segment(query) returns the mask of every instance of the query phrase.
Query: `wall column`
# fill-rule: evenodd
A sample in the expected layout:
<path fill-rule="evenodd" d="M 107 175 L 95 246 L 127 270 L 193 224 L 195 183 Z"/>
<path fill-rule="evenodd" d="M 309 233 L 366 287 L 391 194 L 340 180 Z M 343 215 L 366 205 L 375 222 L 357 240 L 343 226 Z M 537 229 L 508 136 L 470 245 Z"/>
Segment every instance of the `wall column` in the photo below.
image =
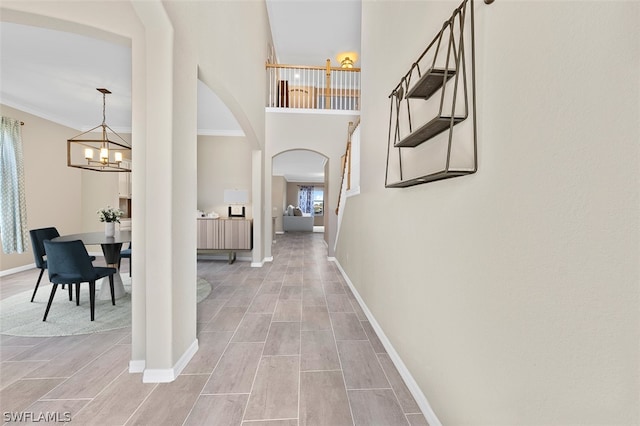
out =
<path fill-rule="evenodd" d="M 263 265 L 264 261 L 264 241 L 266 237 L 263 231 L 264 230 L 265 214 L 263 208 L 264 204 L 263 183 L 263 150 L 252 150 L 252 192 L 253 226 L 253 234 L 254 242 L 252 258 L 252 266 L 258 267 Z"/>
<path fill-rule="evenodd" d="M 189 54 L 180 54 L 180 60 L 175 59 L 174 42 L 177 46 L 172 25 L 160 1 L 134 2 L 134 7 L 145 29 L 146 53 L 146 148 L 143 154 L 146 160 L 145 176 L 146 190 L 144 217 L 147 244 L 144 252 L 146 279 L 144 294 L 134 294 L 134 298 L 143 296 L 146 302 L 145 333 L 146 343 L 143 382 L 166 382 L 173 381 L 196 351 L 198 346 L 195 336 L 195 243 L 189 248 L 189 243 L 195 236 L 189 237 L 190 227 L 184 212 L 187 206 L 180 207 L 187 197 L 182 194 L 195 190 L 195 184 L 187 188 L 191 181 L 195 182 L 195 167 L 188 163 L 191 151 L 195 160 L 195 124 L 192 136 L 189 132 L 190 121 L 195 122 L 196 106 L 189 103 L 195 98 L 196 68 L 193 64 L 193 90 L 189 91 Z M 185 98 L 173 96 L 173 90 L 185 89 Z M 185 154 L 174 147 L 174 140 L 184 144 Z M 176 176 L 175 170 L 185 171 L 186 176 Z M 190 267 L 188 252 L 191 252 L 194 267 Z"/>
<path fill-rule="evenodd" d="M 264 240 L 264 255 L 266 260 L 273 261 L 272 249 L 274 228 L 273 230 L 273 218 L 274 212 L 272 200 L 273 195 L 272 180 L 272 157 L 265 153 L 263 174 L 264 190 L 264 207 L 265 217 Z"/>
<path fill-rule="evenodd" d="M 145 219 L 146 205 L 146 151 L 147 147 L 146 129 L 147 125 L 146 100 L 146 51 L 144 34 L 132 39 L 132 142 L 135 152 L 132 158 L 132 196 L 135 208 L 135 218 L 132 224 L 132 240 L 138 252 L 146 253 L 146 223 Z M 131 259 L 132 281 L 136 283 L 132 288 L 132 348 L 129 369 L 130 373 L 140 373 L 144 371 L 146 355 L 146 270 L 143 256 L 135 256 Z"/>

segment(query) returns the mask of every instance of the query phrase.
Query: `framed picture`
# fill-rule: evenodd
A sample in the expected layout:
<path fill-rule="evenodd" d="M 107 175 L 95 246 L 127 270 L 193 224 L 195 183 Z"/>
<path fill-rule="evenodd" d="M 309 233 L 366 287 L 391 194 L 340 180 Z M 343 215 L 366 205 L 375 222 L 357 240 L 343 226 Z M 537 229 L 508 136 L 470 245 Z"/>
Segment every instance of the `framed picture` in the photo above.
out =
<path fill-rule="evenodd" d="M 228 217 L 245 217 L 245 206 L 234 205 L 230 205 L 228 208 Z"/>

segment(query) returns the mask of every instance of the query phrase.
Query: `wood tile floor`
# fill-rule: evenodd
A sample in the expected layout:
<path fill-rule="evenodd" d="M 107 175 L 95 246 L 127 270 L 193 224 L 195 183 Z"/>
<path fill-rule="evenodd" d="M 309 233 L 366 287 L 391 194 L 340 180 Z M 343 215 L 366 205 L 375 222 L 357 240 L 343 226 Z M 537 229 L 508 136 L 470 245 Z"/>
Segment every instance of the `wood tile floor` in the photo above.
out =
<path fill-rule="evenodd" d="M 261 268 L 251 268 L 248 263 L 239 261 L 230 266 L 225 261 L 198 260 L 198 275 L 213 284 L 212 293 L 197 306 L 199 350 L 176 381 L 165 384 L 143 384 L 140 375 L 127 373 L 130 350 L 130 330 L 64 337 L 38 338 L 0 336 L 0 410 L 6 423 L 12 413 L 32 416 L 51 415 L 78 425 L 226 425 L 260 426 L 293 425 L 427 425 L 425 419 L 335 265 L 326 259 L 326 247 L 319 233 L 292 233 L 279 236 L 273 247 L 274 261 Z M 1 278 L 0 298 L 33 288 L 38 271 L 32 270 Z M 128 272 L 128 260 L 123 260 L 123 274 Z M 49 424 L 40 418 L 33 424 Z"/>

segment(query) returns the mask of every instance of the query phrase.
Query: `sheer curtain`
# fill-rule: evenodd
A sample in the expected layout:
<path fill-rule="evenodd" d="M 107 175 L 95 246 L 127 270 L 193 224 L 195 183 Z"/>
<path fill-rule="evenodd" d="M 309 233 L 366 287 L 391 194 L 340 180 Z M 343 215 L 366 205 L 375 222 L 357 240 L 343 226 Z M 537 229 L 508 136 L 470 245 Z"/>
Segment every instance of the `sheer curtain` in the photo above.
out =
<path fill-rule="evenodd" d="M 314 212 L 313 207 L 313 202 L 314 186 L 300 185 L 298 194 L 299 200 L 299 205 L 302 211 L 309 214 L 313 215 Z"/>
<path fill-rule="evenodd" d="M 0 231 L 4 253 L 21 253 L 26 251 L 28 238 L 27 225 L 25 193 L 23 156 L 21 134 L 21 125 L 19 121 L 8 117 L 0 117 Z"/>

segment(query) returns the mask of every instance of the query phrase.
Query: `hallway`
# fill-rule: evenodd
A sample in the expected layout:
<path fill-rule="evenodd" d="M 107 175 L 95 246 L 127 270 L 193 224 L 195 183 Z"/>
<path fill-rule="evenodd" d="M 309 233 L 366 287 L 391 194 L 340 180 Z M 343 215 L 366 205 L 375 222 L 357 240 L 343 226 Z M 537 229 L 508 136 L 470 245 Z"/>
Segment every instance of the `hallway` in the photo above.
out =
<path fill-rule="evenodd" d="M 70 412 L 72 424 L 121 425 L 315 425 L 425 425 L 426 421 L 335 265 L 326 259 L 326 246 L 320 233 L 288 233 L 280 236 L 273 248 L 274 261 L 261 268 L 251 268 L 247 262 L 198 261 L 198 276 L 212 283 L 212 293 L 197 306 L 199 350 L 176 381 L 166 384 L 142 384 L 140 374 L 129 374 L 127 368 L 130 352 L 130 335 L 127 330 L 89 335 L 48 338 L 1 337 L 0 403 L 3 412 Z M 33 270 L 2 278 L 2 298 L 32 287 L 37 273 Z"/>

